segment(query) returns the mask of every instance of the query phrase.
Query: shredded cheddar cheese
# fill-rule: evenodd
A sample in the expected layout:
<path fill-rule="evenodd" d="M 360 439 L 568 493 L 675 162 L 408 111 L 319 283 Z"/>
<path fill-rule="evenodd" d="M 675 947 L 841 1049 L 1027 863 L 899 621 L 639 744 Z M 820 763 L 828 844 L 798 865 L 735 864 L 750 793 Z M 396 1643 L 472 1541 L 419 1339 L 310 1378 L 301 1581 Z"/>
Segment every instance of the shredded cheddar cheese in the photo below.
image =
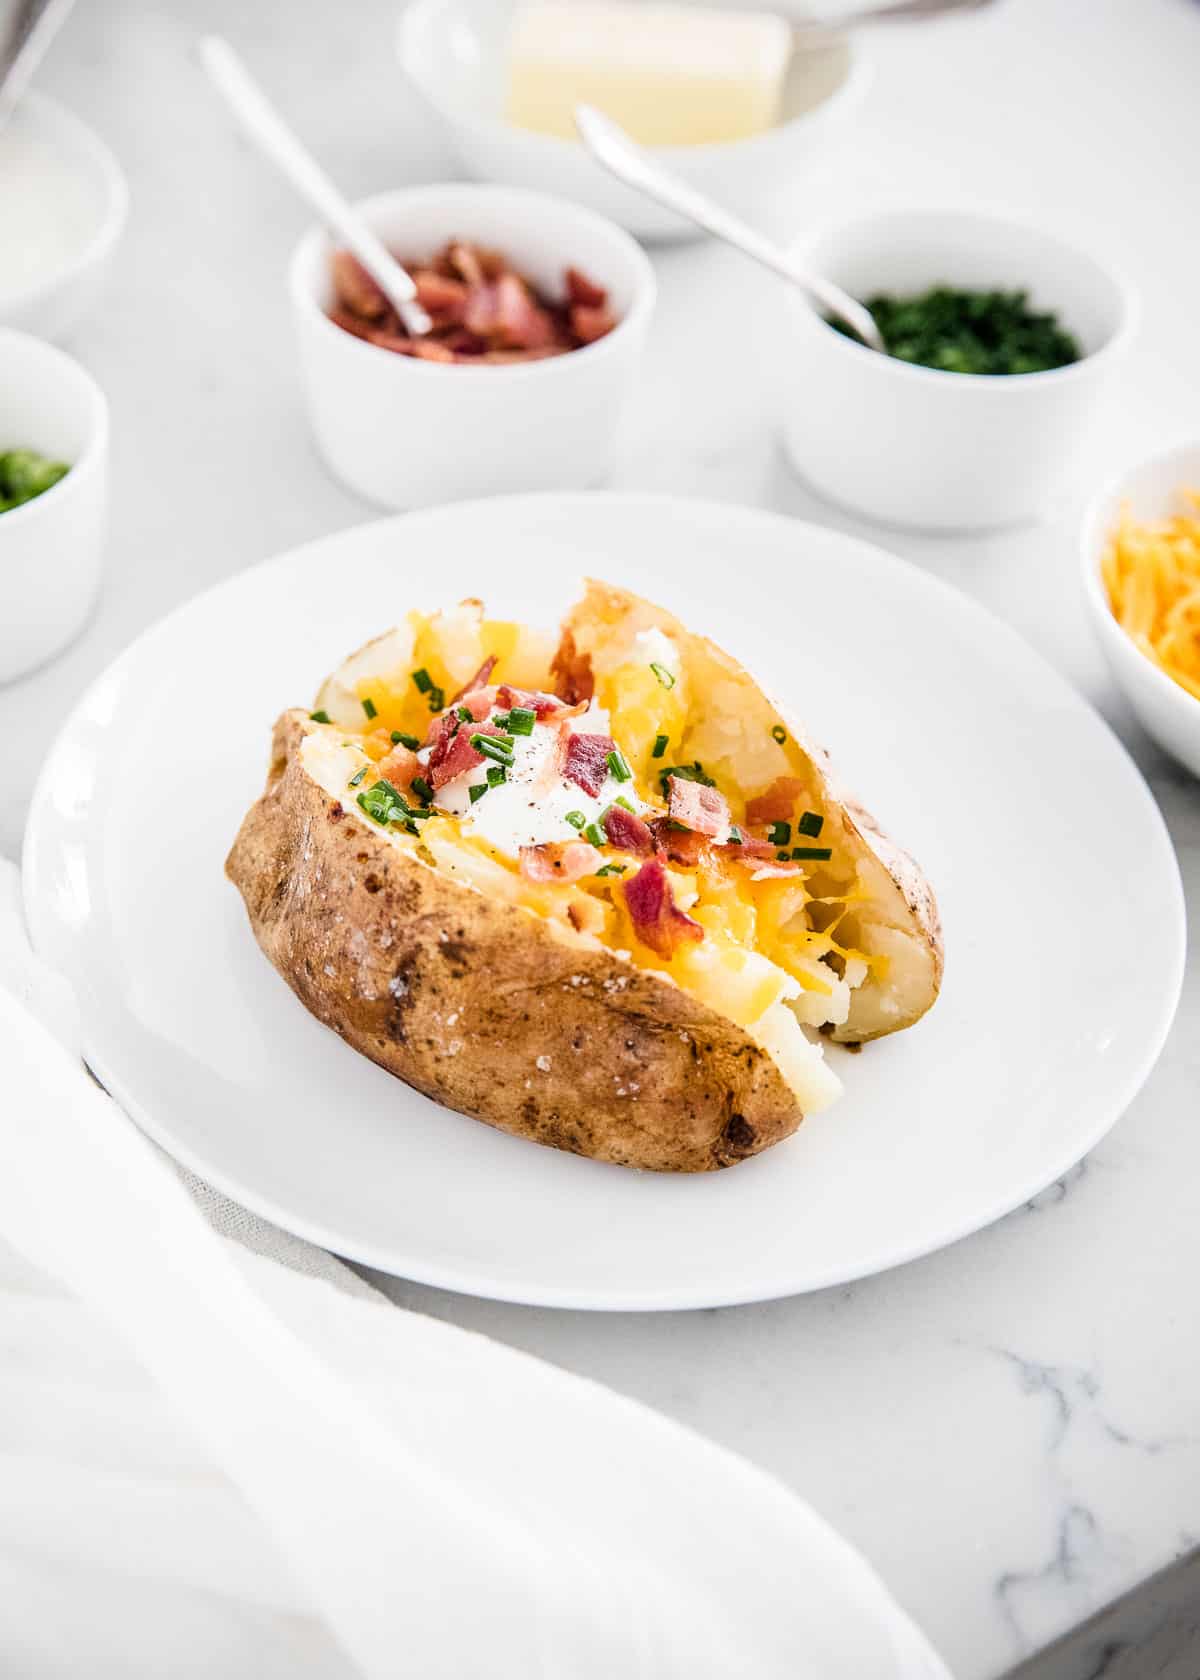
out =
<path fill-rule="evenodd" d="M 1156 524 L 1138 524 L 1125 506 L 1102 560 L 1102 575 L 1113 615 L 1142 653 L 1195 698 L 1200 699 L 1200 490 L 1182 491 L 1188 510 Z"/>

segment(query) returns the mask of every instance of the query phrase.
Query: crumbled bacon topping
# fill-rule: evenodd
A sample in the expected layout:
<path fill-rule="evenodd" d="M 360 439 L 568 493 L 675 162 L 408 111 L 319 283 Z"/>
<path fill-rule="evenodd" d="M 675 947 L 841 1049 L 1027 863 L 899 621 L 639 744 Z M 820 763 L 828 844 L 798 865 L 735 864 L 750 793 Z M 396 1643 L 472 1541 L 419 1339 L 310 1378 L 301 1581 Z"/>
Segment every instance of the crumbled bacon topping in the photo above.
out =
<path fill-rule="evenodd" d="M 613 803 L 603 815 L 603 827 L 609 843 L 625 851 L 649 856 L 655 849 L 654 837 L 650 828 L 642 818 L 618 804 Z"/>
<path fill-rule="evenodd" d="M 683 824 L 686 828 L 720 842 L 728 837 L 730 814 L 727 800 L 716 788 L 677 776 L 669 776 L 668 781 L 668 813 L 671 820 Z"/>
<path fill-rule="evenodd" d="M 430 783 L 435 790 L 482 763 L 485 757 L 471 743 L 472 735 L 500 736 L 503 732 L 489 722 L 460 723 L 454 711 L 448 711 L 438 721 L 437 732 L 427 766 Z"/>
<path fill-rule="evenodd" d="M 568 739 L 563 775 L 592 797 L 599 796 L 609 773 L 608 754 L 615 750 L 612 738 L 606 735 L 575 732 Z"/>
<path fill-rule="evenodd" d="M 621 884 L 621 891 L 637 937 L 661 957 L 669 959 L 683 943 L 703 940 L 703 927 L 676 907 L 666 869 L 659 859 L 653 858 L 643 863 L 636 875 Z"/>
<path fill-rule="evenodd" d="M 746 802 L 745 819 L 748 824 L 770 823 L 789 820 L 798 800 L 805 790 L 805 783 L 796 777 L 780 776 L 765 791 Z"/>
<path fill-rule="evenodd" d="M 574 882 L 587 875 L 595 873 L 602 861 L 602 855 L 596 847 L 583 840 L 569 840 L 522 847 L 520 853 L 520 873 L 533 882 Z"/>
<path fill-rule="evenodd" d="M 373 279 L 348 250 L 335 251 L 332 261 L 334 306 L 328 314 L 337 326 L 377 346 L 411 358 L 455 364 L 499 364 L 543 359 L 579 349 L 608 334 L 617 324 L 604 289 L 573 267 L 566 271 L 561 302 L 543 295 L 498 253 L 463 241 L 452 241 L 428 263 L 411 267 L 418 300 L 432 318 L 431 332 L 419 338 L 406 334 L 393 307 Z"/>
<path fill-rule="evenodd" d="M 570 708 L 560 699 L 552 695 L 538 691 L 526 691 L 505 683 L 499 686 L 496 695 L 497 706 L 509 709 L 516 707 L 534 711 L 539 722 L 567 715 L 572 711 L 579 711 L 584 708 Z"/>
<path fill-rule="evenodd" d="M 699 863 L 710 842 L 701 834 L 675 826 L 669 818 L 661 817 L 653 820 L 651 826 L 656 847 L 672 861 L 690 868 Z"/>

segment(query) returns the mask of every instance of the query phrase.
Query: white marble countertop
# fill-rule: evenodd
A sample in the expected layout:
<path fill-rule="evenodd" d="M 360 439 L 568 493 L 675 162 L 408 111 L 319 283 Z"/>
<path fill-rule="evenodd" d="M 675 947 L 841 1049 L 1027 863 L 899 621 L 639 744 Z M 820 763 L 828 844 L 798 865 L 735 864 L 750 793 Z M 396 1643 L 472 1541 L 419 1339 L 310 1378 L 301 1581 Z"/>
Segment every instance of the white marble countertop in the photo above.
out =
<path fill-rule="evenodd" d="M 748 1455 L 797 1488 L 859 1544 L 965 1680 L 998 1675 L 1200 1540 L 1200 1356 L 1194 1308 L 1200 1249 L 1193 1185 L 1200 1177 L 1200 968 L 1194 945 L 1184 1004 L 1163 1059 L 1129 1114 L 1085 1163 L 1030 1207 L 951 1250 L 853 1288 L 750 1308 L 634 1318 L 523 1310 L 390 1283 L 394 1298 L 503 1338 L 638 1396 Z M 993 199 L 1048 215 L 1118 254 L 1145 296 L 1146 326 L 1087 459 L 1085 479 L 1037 528 L 968 541 L 881 533 L 819 504 L 782 463 L 773 424 L 777 298 L 770 281 L 719 248 L 692 245 L 658 253 L 661 302 L 615 483 L 762 505 L 874 537 L 936 572 L 1010 619 L 1095 701 L 1129 745 L 1160 800 L 1180 854 L 1194 922 L 1200 923 L 1200 786 L 1162 759 L 1133 726 L 1091 643 L 1076 590 L 1075 531 L 1086 487 L 1131 456 L 1200 428 L 1200 337 L 1195 308 L 1198 7 L 1183 0 L 1011 0 L 978 16 L 875 40 L 879 75 L 853 140 L 795 200 L 794 223 L 835 205 L 912 197 Z M 401 89 L 389 56 L 390 0 L 360 0 L 349 14 L 284 3 L 98 1 L 77 13 L 42 81 L 107 135 L 132 178 L 134 212 L 112 292 L 72 345 L 113 400 L 115 495 L 106 592 L 87 634 L 48 670 L 0 692 L 0 850 L 15 855 L 35 766 L 62 711 L 117 649 L 176 602 L 267 554 L 371 515 L 328 480 L 311 450 L 297 396 L 280 269 L 304 214 L 232 134 L 193 60 L 196 32 L 219 27 L 236 39 L 352 194 L 452 173 L 439 139 Z M 714 346 L 704 328 L 716 310 L 740 326 Z"/>

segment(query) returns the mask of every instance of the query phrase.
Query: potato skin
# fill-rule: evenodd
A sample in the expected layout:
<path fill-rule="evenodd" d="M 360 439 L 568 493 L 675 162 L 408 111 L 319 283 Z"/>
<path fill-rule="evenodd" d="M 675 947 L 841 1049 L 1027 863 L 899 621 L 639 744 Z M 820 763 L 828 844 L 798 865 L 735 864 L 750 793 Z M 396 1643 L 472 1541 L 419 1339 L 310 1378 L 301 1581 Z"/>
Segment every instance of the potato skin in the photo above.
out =
<path fill-rule="evenodd" d="M 771 1059 L 739 1028 L 663 978 L 520 906 L 489 899 L 398 847 L 319 787 L 302 767 L 298 745 L 312 725 L 303 711 L 289 711 L 276 724 L 268 787 L 246 816 L 225 865 L 242 898 L 261 949 L 311 1013 L 376 1063 L 432 1099 L 514 1135 L 607 1162 L 658 1171 L 699 1172 L 731 1165 L 789 1136 L 804 1116 Z"/>

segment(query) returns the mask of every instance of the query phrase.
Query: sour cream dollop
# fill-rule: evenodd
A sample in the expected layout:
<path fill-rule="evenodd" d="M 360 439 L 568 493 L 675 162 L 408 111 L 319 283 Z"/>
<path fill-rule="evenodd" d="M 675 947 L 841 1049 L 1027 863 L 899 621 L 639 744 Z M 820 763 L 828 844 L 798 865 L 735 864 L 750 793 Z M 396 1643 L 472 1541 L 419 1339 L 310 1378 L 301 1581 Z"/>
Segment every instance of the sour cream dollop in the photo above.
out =
<path fill-rule="evenodd" d="M 516 859 L 522 847 L 578 838 L 578 828 L 567 821 L 568 813 L 581 813 L 586 824 L 596 820 L 619 795 L 639 814 L 650 808 L 634 793 L 632 781 L 620 781 L 610 775 L 599 795 L 593 796 L 561 774 L 550 775 L 550 766 L 558 746 L 559 729 L 536 721 L 530 736 L 514 738 L 514 761 L 504 782 L 492 787 L 472 804 L 470 788 L 487 784 L 488 762 L 465 772 L 438 790 L 434 802 L 438 809 L 460 818 L 464 833 L 476 836 L 506 856 Z M 573 732 L 608 734 L 608 712 L 592 703 L 587 712 L 569 720 L 567 727 Z"/>

